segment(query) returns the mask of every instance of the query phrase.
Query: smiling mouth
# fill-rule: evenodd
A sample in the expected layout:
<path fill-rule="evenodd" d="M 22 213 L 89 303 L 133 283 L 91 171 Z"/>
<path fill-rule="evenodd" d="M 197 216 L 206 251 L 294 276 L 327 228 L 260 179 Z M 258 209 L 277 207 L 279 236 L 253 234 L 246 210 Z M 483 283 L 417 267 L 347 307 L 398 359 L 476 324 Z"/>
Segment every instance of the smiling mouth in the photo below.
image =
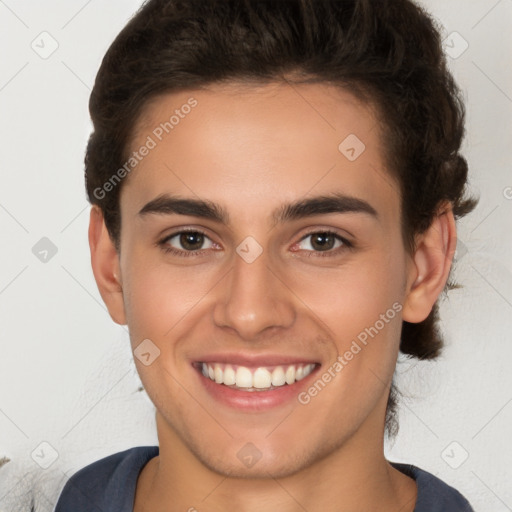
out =
<path fill-rule="evenodd" d="M 268 391 L 291 385 L 307 377 L 318 365 L 317 363 L 281 365 L 275 366 L 266 366 L 250 368 L 244 366 L 219 363 L 208 363 L 202 362 L 197 365 L 203 376 L 217 383 L 235 390 L 246 391 Z"/>

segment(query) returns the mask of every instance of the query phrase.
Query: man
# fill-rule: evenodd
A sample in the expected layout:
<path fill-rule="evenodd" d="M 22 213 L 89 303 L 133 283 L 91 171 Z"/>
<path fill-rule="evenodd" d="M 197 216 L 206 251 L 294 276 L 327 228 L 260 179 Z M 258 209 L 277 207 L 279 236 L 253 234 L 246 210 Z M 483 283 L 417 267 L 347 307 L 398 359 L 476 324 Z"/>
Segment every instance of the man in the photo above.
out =
<path fill-rule="evenodd" d="M 156 409 L 159 447 L 139 447 L 106 458 L 79 471 L 66 485 L 55 511 L 300 511 L 471 511 L 470 505 L 458 492 L 422 469 L 385 460 L 382 438 L 396 429 L 396 402 L 392 379 L 399 350 L 417 358 L 436 358 L 443 344 L 437 329 L 437 298 L 446 286 L 456 245 L 455 219 L 470 211 L 476 202 L 463 196 L 468 168 L 459 150 L 463 134 L 464 109 L 442 54 L 439 36 L 429 16 L 408 0 L 186 1 L 150 0 L 124 28 L 105 56 L 89 103 L 94 126 L 86 155 L 86 184 L 92 206 L 89 233 L 93 271 L 101 294 L 115 323 L 128 325 L 138 373 Z"/>

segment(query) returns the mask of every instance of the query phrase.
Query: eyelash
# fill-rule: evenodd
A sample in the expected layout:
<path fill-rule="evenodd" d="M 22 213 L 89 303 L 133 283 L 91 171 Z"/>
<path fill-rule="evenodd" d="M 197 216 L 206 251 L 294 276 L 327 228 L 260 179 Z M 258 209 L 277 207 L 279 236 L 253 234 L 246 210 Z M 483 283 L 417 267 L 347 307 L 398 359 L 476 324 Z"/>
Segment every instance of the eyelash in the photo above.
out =
<path fill-rule="evenodd" d="M 166 237 L 157 244 L 161 246 L 165 253 L 166 253 L 182 257 L 190 257 L 199 256 L 206 250 L 186 251 L 182 251 L 169 246 L 167 242 L 178 235 L 189 233 L 200 234 L 208 238 L 210 238 L 203 231 L 196 229 L 186 229 L 173 233 Z"/>
<path fill-rule="evenodd" d="M 307 256 L 305 257 L 333 257 L 339 255 L 339 253 L 346 250 L 350 250 L 354 248 L 354 244 L 350 242 L 345 238 L 339 235 L 337 232 L 327 229 L 328 230 L 318 230 L 312 231 L 304 235 L 297 243 L 299 243 L 311 236 L 317 234 L 329 235 L 334 236 L 337 240 L 341 241 L 343 245 L 335 249 L 330 249 L 326 251 L 314 251 L 306 250 Z M 189 233 L 200 234 L 209 239 L 208 235 L 199 229 L 186 229 L 170 234 L 156 244 L 167 254 L 170 254 L 181 257 L 199 257 L 209 249 L 204 249 L 192 251 L 182 251 L 168 245 L 168 241 L 180 234 Z"/>
<path fill-rule="evenodd" d="M 342 242 L 342 246 L 335 249 L 330 249 L 326 251 L 312 251 L 308 250 L 304 251 L 308 257 L 333 257 L 337 256 L 342 252 L 348 250 L 354 249 L 354 245 L 345 238 L 339 235 L 336 231 L 328 230 L 315 230 L 308 233 L 303 236 L 298 243 L 299 243 L 311 236 L 317 234 L 327 235 L 330 236 L 334 236 L 337 240 Z"/>

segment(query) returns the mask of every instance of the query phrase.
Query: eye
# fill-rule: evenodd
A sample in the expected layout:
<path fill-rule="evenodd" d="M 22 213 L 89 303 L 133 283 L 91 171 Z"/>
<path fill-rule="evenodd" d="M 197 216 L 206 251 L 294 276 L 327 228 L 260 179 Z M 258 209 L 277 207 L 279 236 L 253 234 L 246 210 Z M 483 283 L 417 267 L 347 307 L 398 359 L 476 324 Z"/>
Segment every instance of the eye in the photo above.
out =
<path fill-rule="evenodd" d="M 206 234 L 200 231 L 194 230 L 187 230 L 174 233 L 164 239 L 159 243 L 166 252 L 184 256 L 192 256 L 203 250 L 213 248 L 214 244 Z"/>
<path fill-rule="evenodd" d="M 330 256 L 338 254 L 342 250 L 351 248 L 354 246 L 344 238 L 334 232 L 326 230 L 328 231 L 318 231 L 309 233 L 299 242 L 293 247 L 299 247 L 299 250 L 303 250 L 312 253 L 327 253 L 325 254 L 315 254 L 315 256 Z"/>
<path fill-rule="evenodd" d="M 158 243 L 166 253 L 170 253 L 179 256 L 199 256 L 204 251 L 219 247 L 204 233 L 197 230 L 182 230 L 166 237 Z M 312 232 L 304 236 L 301 240 L 293 246 L 295 251 L 303 251 L 310 254 L 307 256 L 334 256 L 344 250 L 352 248 L 353 244 L 335 232 L 327 230 Z"/>

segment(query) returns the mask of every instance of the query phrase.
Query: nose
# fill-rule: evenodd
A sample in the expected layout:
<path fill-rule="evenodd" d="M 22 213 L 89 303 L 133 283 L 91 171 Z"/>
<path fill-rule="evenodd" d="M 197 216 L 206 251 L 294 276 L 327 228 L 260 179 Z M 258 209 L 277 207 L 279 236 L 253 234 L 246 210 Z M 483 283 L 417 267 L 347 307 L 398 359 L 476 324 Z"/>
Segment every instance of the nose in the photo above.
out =
<path fill-rule="evenodd" d="M 279 328 L 288 328 L 293 325 L 296 315 L 296 311 L 293 304 L 293 293 L 287 286 L 277 270 L 271 267 L 267 253 L 263 251 L 254 261 L 250 262 L 237 254 L 234 255 L 234 264 L 232 269 L 226 276 L 221 287 L 221 292 L 214 309 L 214 321 L 217 326 L 235 331 L 238 337 L 246 341 L 256 341 L 264 331 L 273 331 Z"/>

